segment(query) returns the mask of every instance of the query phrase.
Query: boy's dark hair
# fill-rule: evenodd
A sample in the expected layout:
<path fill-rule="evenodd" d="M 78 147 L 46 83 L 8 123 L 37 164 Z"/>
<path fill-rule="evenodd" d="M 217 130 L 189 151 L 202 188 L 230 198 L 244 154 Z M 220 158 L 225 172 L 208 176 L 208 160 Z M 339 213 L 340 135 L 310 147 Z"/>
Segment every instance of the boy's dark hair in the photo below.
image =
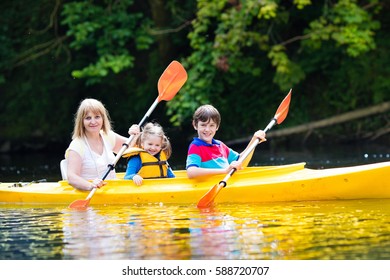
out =
<path fill-rule="evenodd" d="M 221 118 L 219 111 L 213 106 L 208 104 L 200 106 L 194 113 L 193 116 L 193 120 L 192 122 L 194 126 L 198 126 L 197 125 L 199 121 L 203 122 L 207 122 L 211 119 L 212 120 L 216 123 L 218 128 L 220 126 Z"/>

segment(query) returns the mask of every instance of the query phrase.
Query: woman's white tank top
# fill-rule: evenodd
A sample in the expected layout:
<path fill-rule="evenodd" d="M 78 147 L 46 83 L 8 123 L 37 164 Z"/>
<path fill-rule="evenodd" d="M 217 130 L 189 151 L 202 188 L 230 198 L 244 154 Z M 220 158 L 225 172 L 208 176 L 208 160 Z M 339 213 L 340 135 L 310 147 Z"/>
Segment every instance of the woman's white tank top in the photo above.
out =
<path fill-rule="evenodd" d="M 67 158 L 67 153 L 69 150 L 73 150 L 77 152 L 81 157 L 83 161 L 82 164 L 81 177 L 82 177 L 88 180 L 92 180 L 96 178 L 102 178 L 108 170 L 108 165 L 113 163 L 115 159 L 115 155 L 113 153 L 113 145 L 115 145 L 115 135 L 111 130 L 106 137 L 101 132 L 101 136 L 103 140 L 103 153 L 100 155 L 90 149 L 89 145 L 86 138 L 78 138 L 73 140 L 70 144 L 65 154 L 65 158 Z M 116 175 L 115 170 L 111 170 L 107 177 L 104 179 L 115 179 Z M 114 140 L 114 142 L 108 141 L 108 138 Z"/>

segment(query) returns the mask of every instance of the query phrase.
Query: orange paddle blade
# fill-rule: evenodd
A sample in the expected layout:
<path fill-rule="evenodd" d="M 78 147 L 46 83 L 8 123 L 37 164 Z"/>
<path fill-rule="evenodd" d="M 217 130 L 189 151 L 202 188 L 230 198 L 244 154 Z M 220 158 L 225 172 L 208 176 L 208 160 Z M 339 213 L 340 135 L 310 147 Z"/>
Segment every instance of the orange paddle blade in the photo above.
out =
<path fill-rule="evenodd" d="M 214 185 L 199 201 L 197 205 L 198 208 L 206 208 L 210 207 L 213 202 L 215 198 L 222 189 L 225 186 L 221 183 Z"/>
<path fill-rule="evenodd" d="M 75 209 L 82 210 L 86 209 L 89 205 L 90 199 L 86 199 L 84 200 L 76 200 L 69 205 L 69 208 Z"/>
<path fill-rule="evenodd" d="M 172 61 L 165 70 L 161 76 L 158 82 L 158 93 L 159 91 L 158 101 L 164 100 L 167 101 L 171 100 L 181 88 L 187 80 L 187 73 L 183 66 L 177 61 Z"/>
<path fill-rule="evenodd" d="M 292 89 L 291 88 L 288 94 L 284 99 L 281 104 L 280 104 L 274 117 L 277 121 L 277 124 L 279 124 L 283 122 L 287 116 L 289 108 L 289 106 L 291 98 Z"/>

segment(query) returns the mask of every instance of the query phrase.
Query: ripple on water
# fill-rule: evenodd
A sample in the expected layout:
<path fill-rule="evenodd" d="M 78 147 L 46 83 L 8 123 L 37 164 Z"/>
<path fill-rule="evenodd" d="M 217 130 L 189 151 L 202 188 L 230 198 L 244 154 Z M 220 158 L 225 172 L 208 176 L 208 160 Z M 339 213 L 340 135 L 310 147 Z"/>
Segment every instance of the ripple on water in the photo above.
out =
<path fill-rule="evenodd" d="M 171 205 L 157 204 L 147 205 L 90 207 L 87 211 L 77 211 L 60 207 L 20 207 L 0 206 L 0 259 L 171 259 L 319 259 L 390 259 L 390 200 L 352 200 L 350 201 L 335 201 L 253 204 L 222 204 L 207 210 L 199 210 L 193 205 Z"/>

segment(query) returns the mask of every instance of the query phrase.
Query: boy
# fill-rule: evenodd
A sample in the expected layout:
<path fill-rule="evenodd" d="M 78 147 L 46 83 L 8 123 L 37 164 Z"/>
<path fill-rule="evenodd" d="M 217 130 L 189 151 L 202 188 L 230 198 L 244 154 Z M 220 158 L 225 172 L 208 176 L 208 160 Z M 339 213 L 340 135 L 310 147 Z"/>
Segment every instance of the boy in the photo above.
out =
<path fill-rule="evenodd" d="M 189 147 L 186 164 L 187 176 L 191 178 L 202 176 L 220 174 L 227 174 L 234 168 L 238 170 L 242 169 L 242 163 L 237 161 L 240 156 L 245 150 L 240 154 L 228 147 L 221 141 L 213 139 L 220 125 L 221 119 L 220 115 L 217 109 L 211 105 L 202 105 L 194 112 L 192 124 L 198 135 L 191 143 Z M 246 149 L 253 143 L 257 137 L 261 141 L 266 141 L 264 131 L 258 130 L 253 136 Z M 245 160 L 249 161 L 252 156 L 252 154 Z"/>

